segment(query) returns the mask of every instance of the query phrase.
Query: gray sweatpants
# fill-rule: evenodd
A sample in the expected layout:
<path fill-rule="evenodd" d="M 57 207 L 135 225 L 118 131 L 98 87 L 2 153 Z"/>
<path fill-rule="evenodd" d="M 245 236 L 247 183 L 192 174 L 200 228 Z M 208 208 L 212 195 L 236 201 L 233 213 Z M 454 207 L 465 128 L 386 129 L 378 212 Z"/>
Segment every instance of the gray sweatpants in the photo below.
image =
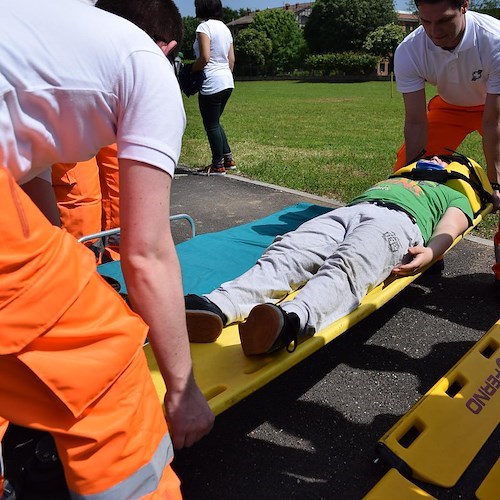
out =
<path fill-rule="evenodd" d="M 281 307 L 288 312 L 294 312 L 299 316 L 302 328 L 312 334 L 355 309 L 367 292 L 376 286 L 389 276 L 393 267 L 401 262 L 409 247 L 423 243 L 421 232 L 405 213 L 367 203 L 337 209 L 304 223 L 297 230 L 278 237 L 251 269 L 236 279 L 225 283 L 206 296 L 219 306 L 228 319 L 228 324 L 244 321 L 254 306 L 266 302 L 277 303 L 293 291 L 302 288 L 293 300 L 282 303 Z"/>

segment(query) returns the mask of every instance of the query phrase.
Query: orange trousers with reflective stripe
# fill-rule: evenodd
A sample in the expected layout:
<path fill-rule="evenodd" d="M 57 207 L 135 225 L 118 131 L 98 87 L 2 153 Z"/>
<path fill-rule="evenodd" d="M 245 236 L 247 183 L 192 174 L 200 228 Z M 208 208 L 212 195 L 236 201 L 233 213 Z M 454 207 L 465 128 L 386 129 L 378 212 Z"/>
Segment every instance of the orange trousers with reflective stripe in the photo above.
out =
<path fill-rule="evenodd" d="M 484 106 L 464 107 L 448 104 L 440 96 L 436 96 L 429 101 L 427 114 L 428 124 L 428 139 L 425 149 L 425 156 L 431 155 L 452 154 L 446 148 L 456 151 L 467 135 L 475 131 L 482 135 L 482 122 Z M 494 239 L 496 252 L 495 253 L 495 263 L 492 268 L 496 279 L 500 281 L 500 224 Z M 406 165 L 406 151 L 404 143 L 397 154 L 397 160 L 394 166 L 394 171 Z"/>
<path fill-rule="evenodd" d="M 57 163 L 52 166 L 52 181 L 61 218 L 62 227 L 78 239 L 84 236 L 102 231 L 120 227 L 119 206 L 119 174 L 117 152 L 117 145 L 113 145 L 102 148 L 94 158 L 85 162 L 71 163 Z M 107 249 L 110 259 L 119 260 L 119 247 L 111 244 Z"/>
<path fill-rule="evenodd" d="M 103 498 L 181 498 L 179 482 L 169 465 L 172 451 L 163 412 L 150 376 L 142 346 L 147 330 L 144 323 L 96 272 L 94 259 L 90 252 L 61 229 L 51 226 L 4 168 L 0 168 L 0 226 L 2 233 L 0 252 L 0 393 L 0 432 L 8 421 L 24 427 L 47 431 L 54 437 L 70 491 L 81 498 L 96 494 Z"/>

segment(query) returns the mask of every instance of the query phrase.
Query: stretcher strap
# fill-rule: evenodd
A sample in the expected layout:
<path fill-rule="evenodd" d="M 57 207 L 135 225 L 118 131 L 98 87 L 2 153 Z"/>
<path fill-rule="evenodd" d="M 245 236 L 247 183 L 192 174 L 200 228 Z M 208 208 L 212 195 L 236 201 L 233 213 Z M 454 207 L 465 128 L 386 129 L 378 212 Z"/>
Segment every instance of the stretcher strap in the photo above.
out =
<path fill-rule="evenodd" d="M 420 480 L 444 487 L 453 487 L 462 475 L 499 423 L 500 407 L 500 321 L 498 321 L 450 371 L 443 377 L 416 403 L 414 407 L 393 426 L 379 441 L 378 448 L 382 458 L 395 468 Z"/>

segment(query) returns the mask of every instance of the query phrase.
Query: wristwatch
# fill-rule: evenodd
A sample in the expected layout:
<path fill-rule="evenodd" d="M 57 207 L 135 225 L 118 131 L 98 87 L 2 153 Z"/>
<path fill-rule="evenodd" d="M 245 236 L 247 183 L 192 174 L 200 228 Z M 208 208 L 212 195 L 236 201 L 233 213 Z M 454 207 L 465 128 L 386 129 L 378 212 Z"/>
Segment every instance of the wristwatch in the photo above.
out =
<path fill-rule="evenodd" d="M 491 186 L 493 190 L 498 191 L 500 190 L 500 183 L 494 182 L 492 182 L 490 181 Z"/>

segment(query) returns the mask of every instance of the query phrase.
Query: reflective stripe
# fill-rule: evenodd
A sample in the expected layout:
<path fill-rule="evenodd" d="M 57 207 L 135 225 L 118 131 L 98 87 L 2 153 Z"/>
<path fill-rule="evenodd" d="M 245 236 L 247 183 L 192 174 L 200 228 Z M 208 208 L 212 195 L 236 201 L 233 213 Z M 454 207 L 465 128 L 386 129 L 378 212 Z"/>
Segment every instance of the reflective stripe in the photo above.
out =
<path fill-rule="evenodd" d="M 160 483 L 164 470 L 173 458 L 173 446 L 168 432 L 162 440 L 150 462 L 143 466 L 129 477 L 107 490 L 100 493 L 86 495 L 70 492 L 72 500 L 136 500 L 155 491 Z"/>

